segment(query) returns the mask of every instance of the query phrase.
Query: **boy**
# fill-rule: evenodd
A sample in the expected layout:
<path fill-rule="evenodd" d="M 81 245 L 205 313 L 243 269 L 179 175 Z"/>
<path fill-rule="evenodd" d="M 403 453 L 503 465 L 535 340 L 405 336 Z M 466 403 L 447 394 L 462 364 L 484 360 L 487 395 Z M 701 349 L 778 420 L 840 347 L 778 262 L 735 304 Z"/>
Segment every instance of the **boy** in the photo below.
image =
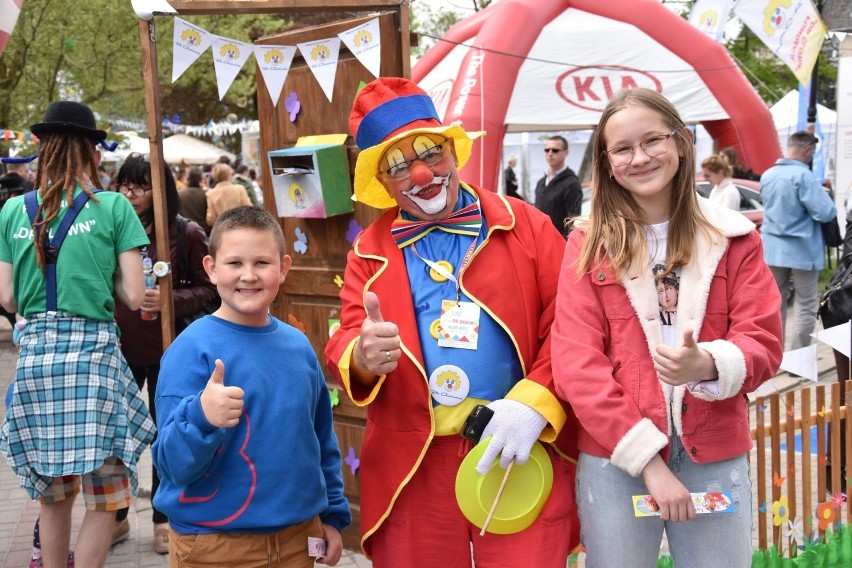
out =
<path fill-rule="evenodd" d="M 190 325 L 164 353 L 155 401 L 160 434 L 151 451 L 162 481 L 153 504 L 168 516 L 170 524 L 169 546 L 172 566 L 265 566 L 312 567 L 316 556 L 322 564 L 336 565 L 342 552 L 341 532 L 352 520 L 343 491 L 340 453 L 332 422 L 332 406 L 321 369 L 307 337 L 267 313 L 291 265 L 277 219 L 262 209 L 244 205 L 221 214 L 213 227 L 204 266 L 223 301 L 218 311 Z"/>

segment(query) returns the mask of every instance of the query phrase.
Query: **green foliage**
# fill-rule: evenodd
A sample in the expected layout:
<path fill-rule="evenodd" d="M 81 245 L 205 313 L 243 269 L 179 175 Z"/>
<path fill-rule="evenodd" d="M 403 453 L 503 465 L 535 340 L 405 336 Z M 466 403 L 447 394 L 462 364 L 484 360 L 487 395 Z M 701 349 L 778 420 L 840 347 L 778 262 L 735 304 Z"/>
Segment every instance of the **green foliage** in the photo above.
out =
<path fill-rule="evenodd" d="M 66 0 L 26 0 L 15 28 L 0 60 L 0 129 L 25 130 L 40 119 L 49 102 L 62 98 L 71 98 L 83 101 L 101 115 L 103 126 L 108 126 L 111 118 L 144 121 L 146 115 L 142 69 L 139 22 L 129 2 L 112 0 L 88 0 L 71 4 Z M 203 124 L 212 118 L 220 120 L 233 111 L 240 118 L 256 118 L 254 62 L 249 60 L 221 103 L 218 98 L 212 55 L 208 51 L 187 70 L 176 83 L 171 84 L 173 18 L 163 16 L 155 18 L 162 114 L 169 117 L 179 114 L 184 124 Z M 193 17 L 187 19 L 212 33 L 251 43 L 254 39 L 290 29 L 293 23 L 283 16 L 266 14 Z"/>
<path fill-rule="evenodd" d="M 418 45 L 412 45 L 411 54 L 414 59 L 419 58 L 447 32 L 451 26 L 466 16 L 483 9 L 492 3 L 492 0 L 467 0 L 466 4 L 460 0 L 456 3 L 462 10 L 461 12 L 450 10 L 435 4 L 427 0 L 412 0 L 410 28 L 412 32 L 419 35 Z"/>

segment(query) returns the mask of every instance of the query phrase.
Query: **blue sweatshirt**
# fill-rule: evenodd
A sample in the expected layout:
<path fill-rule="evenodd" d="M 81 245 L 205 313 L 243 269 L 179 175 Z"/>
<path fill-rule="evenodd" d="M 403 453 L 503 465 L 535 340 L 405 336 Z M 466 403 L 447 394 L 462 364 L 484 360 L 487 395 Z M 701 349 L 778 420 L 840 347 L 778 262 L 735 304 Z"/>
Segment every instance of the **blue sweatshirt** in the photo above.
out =
<path fill-rule="evenodd" d="M 343 492 L 340 452 L 332 421 L 332 409 L 325 380 L 314 352 L 305 335 L 271 316 L 267 326 L 257 328 L 235 324 L 214 316 L 208 316 L 190 325 L 167 350 L 162 360 L 155 401 L 159 435 L 152 449 L 153 461 L 161 480 L 153 505 L 167 515 L 174 530 L 182 534 L 221 532 L 271 533 L 315 517 L 341 531 L 351 523 L 351 514 Z M 206 420 L 199 399 L 219 358 L 224 362 L 224 385 L 241 387 L 245 392 L 243 413 L 237 427 L 217 429 Z"/>

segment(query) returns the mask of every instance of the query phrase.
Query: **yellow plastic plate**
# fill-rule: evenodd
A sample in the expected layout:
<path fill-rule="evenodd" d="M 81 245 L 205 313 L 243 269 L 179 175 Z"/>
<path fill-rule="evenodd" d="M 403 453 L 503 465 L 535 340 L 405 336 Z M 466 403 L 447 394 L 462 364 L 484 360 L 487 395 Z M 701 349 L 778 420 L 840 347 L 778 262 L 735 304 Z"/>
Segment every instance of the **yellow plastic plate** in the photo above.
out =
<path fill-rule="evenodd" d="M 553 471 L 551 462 L 543 446 L 538 441 L 533 446 L 529 460 L 524 464 L 514 466 L 494 515 L 486 532 L 497 534 L 512 534 L 523 530 L 531 525 L 538 516 L 550 494 L 553 482 Z M 456 477 L 455 489 L 456 499 L 463 514 L 474 525 L 482 529 L 504 476 L 505 470 L 499 467 L 498 460 L 494 461 L 487 475 L 480 475 L 475 468 L 484 453 L 491 437 L 483 440 L 472 449 L 462 462 Z"/>

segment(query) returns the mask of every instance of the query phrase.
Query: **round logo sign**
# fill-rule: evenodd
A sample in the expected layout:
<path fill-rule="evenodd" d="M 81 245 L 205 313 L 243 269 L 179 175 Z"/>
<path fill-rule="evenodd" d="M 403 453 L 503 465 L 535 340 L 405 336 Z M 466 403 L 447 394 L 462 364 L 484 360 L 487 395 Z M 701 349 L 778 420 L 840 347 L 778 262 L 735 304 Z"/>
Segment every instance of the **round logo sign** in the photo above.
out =
<path fill-rule="evenodd" d="M 559 76 L 556 81 L 556 88 L 559 95 L 570 104 L 586 110 L 597 112 L 602 112 L 607 103 L 615 93 L 624 88 L 646 87 L 662 93 L 662 85 L 661 81 L 649 73 L 632 68 L 612 65 L 614 66 L 598 66 L 578 67 Z"/>

